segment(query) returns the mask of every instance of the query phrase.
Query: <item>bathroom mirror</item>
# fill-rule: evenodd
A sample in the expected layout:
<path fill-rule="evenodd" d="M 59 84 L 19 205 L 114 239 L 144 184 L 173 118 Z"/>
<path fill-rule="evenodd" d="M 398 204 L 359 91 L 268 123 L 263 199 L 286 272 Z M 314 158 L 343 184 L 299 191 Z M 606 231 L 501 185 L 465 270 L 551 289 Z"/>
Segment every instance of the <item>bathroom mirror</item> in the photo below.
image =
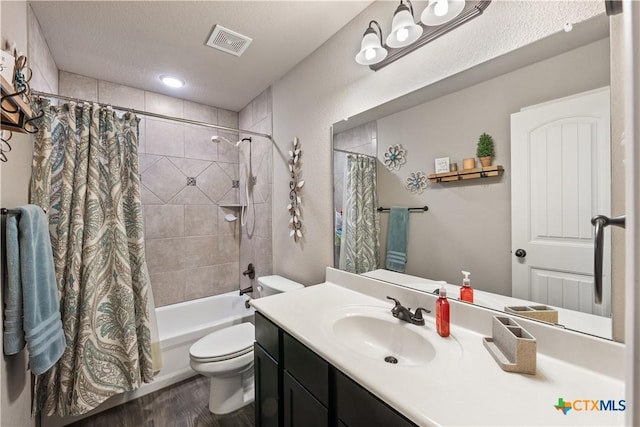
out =
<path fill-rule="evenodd" d="M 558 319 L 540 318 L 575 330 L 612 339 L 611 286 L 623 285 L 624 273 L 610 263 L 612 259 L 624 259 L 622 234 L 608 235 L 605 252 L 604 296 L 602 305 L 593 304 L 593 276 L 552 265 L 547 271 L 532 267 L 526 274 L 531 282 L 524 285 L 515 270 L 528 259 L 515 255 L 517 246 L 511 232 L 523 227 L 518 209 L 512 210 L 512 193 L 517 197 L 528 188 L 544 186 L 545 191 L 564 191 L 547 200 L 538 199 L 538 205 L 528 208 L 544 218 L 547 233 L 541 239 L 554 259 L 572 259 L 573 255 L 556 246 L 556 235 L 569 235 L 569 246 L 593 253 L 591 224 L 585 225 L 593 214 L 621 214 L 624 210 L 624 195 L 622 154 L 606 134 L 606 153 L 594 146 L 588 165 L 603 163 L 589 180 L 594 188 L 588 197 L 583 190 L 571 191 L 570 174 L 585 177 L 570 166 L 577 162 L 561 163 L 559 176 L 547 176 L 527 163 L 512 164 L 512 156 L 523 151 L 511 140 L 518 114 L 584 96 L 596 95 L 598 105 L 606 109 L 606 121 L 586 126 L 590 130 L 609 128 L 610 45 L 608 16 L 600 16 L 574 26 L 571 32 L 564 31 L 334 124 L 332 128 L 334 153 L 334 263 L 340 269 L 341 239 L 347 158 L 350 153 L 376 157 L 377 163 L 375 183 L 378 207 L 404 206 L 412 208 L 428 207 L 428 211 L 416 209 L 409 214 L 409 235 L 404 274 L 385 270 L 388 212 L 379 212 L 380 265 L 378 269 L 364 275 L 430 292 L 438 287 L 436 280 L 459 286 L 462 282 L 462 270 L 470 271 L 476 304 L 499 310 L 515 307 L 513 314 L 546 306 L 558 312 Z M 436 158 L 445 158 L 463 169 L 463 159 L 475 157 L 478 138 L 484 131 L 494 137 L 496 149 L 494 164 L 504 167 L 503 175 L 478 179 L 432 183 L 419 194 L 406 190 L 406 179 L 413 173 L 434 174 Z M 547 161 L 558 163 L 575 157 L 584 162 L 583 151 L 570 152 L 571 143 L 564 143 L 557 153 L 544 153 Z M 389 148 L 400 143 L 405 151 L 405 160 L 390 170 L 384 162 Z M 568 230 L 575 226 L 571 213 L 581 220 L 574 237 Z M 449 297 L 457 298 L 455 286 L 450 288 Z M 583 202 L 569 203 L 573 196 Z M 578 204 L 579 214 L 571 211 Z"/>

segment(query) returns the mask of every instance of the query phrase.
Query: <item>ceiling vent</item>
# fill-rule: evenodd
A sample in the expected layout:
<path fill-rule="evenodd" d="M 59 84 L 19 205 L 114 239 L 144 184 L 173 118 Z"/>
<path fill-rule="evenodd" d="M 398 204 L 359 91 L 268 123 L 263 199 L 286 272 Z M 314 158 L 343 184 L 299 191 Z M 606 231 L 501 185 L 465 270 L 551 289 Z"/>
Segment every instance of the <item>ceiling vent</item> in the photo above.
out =
<path fill-rule="evenodd" d="M 252 39 L 248 37 L 228 29 L 218 24 L 216 24 L 206 44 L 211 47 L 236 56 L 241 56 L 252 41 Z"/>

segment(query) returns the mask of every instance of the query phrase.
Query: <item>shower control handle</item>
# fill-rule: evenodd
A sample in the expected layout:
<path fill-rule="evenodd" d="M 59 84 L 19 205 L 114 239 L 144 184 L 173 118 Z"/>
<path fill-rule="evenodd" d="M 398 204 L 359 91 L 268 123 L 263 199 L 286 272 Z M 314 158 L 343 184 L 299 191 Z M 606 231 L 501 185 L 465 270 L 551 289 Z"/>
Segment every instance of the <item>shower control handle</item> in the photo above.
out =
<path fill-rule="evenodd" d="M 248 276 L 252 281 L 255 277 L 255 271 L 254 267 L 252 263 L 249 263 L 248 266 L 247 271 L 246 269 L 243 273 L 242 272 L 243 276 Z"/>

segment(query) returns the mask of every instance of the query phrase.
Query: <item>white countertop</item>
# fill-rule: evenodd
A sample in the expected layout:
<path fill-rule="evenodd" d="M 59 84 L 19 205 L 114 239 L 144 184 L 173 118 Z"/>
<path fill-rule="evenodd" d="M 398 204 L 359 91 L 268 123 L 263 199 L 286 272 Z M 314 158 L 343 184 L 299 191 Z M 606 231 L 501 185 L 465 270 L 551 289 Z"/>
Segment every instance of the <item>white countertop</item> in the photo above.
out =
<path fill-rule="evenodd" d="M 257 310 L 330 363 L 411 420 L 420 426 L 503 425 L 624 425 L 624 412 L 602 411 L 570 411 L 566 416 L 553 407 L 561 397 L 566 401 L 624 399 L 624 384 L 621 380 L 588 370 L 538 352 L 536 376 L 503 372 L 482 344 L 482 334 L 456 326 L 456 318 L 451 318 L 451 336 L 447 338 L 436 337 L 434 345 L 438 347 L 437 339 L 458 341 L 463 349 L 461 357 L 456 360 L 418 366 L 406 366 L 387 364 L 349 352 L 332 338 L 323 323 L 335 311 L 351 305 L 365 305 L 392 308 L 392 303 L 328 282 L 300 290 L 253 300 L 252 304 Z M 404 322 L 407 328 L 434 328 L 431 317 L 425 326 L 417 326 Z"/>

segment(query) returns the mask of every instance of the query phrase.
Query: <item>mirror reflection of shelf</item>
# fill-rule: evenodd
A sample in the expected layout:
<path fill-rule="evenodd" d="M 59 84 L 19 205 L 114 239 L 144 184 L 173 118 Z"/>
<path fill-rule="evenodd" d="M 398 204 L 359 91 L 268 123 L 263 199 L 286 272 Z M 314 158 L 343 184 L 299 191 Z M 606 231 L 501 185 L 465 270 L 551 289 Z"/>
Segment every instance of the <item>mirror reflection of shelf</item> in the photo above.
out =
<path fill-rule="evenodd" d="M 504 171 L 503 166 L 499 165 L 493 166 L 447 172 L 435 174 L 431 174 L 427 177 L 431 183 L 438 183 L 473 179 L 484 178 L 503 175 Z"/>
<path fill-rule="evenodd" d="M 2 109 L 1 113 L 3 130 L 9 130 L 21 133 L 28 133 L 24 128 L 25 124 L 28 120 L 33 118 L 33 114 L 29 105 L 20 96 L 6 97 L 16 92 L 13 87 L 5 78 L 0 76 L 1 82 L 2 104 Z"/>

